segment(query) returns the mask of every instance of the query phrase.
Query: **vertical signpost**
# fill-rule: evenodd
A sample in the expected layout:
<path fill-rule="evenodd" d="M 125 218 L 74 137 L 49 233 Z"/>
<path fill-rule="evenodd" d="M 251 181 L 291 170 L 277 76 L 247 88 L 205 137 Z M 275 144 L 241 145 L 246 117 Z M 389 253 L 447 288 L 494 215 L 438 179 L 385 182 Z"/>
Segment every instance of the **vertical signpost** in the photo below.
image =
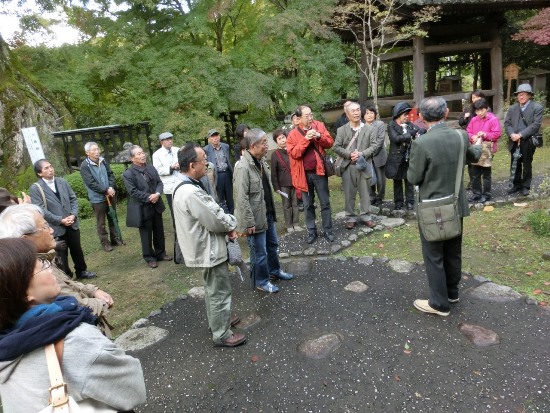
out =
<path fill-rule="evenodd" d="M 30 127 L 28 128 L 22 128 L 21 131 L 23 135 L 31 160 L 33 164 L 38 160 L 45 158 L 42 145 L 38 135 L 36 127 Z"/>
<path fill-rule="evenodd" d="M 507 81 L 507 92 L 506 99 L 508 103 L 510 105 L 511 85 L 512 80 L 516 80 L 518 79 L 520 67 L 513 63 L 511 63 L 503 69 L 504 73 L 504 77 Z"/>

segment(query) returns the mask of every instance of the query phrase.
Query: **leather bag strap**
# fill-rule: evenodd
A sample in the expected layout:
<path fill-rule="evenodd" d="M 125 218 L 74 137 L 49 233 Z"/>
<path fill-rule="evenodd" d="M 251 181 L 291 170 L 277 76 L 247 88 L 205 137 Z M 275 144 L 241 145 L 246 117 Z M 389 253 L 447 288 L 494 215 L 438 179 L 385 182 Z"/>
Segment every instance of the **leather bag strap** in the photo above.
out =
<path fill-rule="evenodd" d="M 459 136 L 460 140 L 460 149 L 459 158 L 456 175 L 455 185 L 455 189 L 454 193 L 455 197 L 457 197 L 459 192 L 460 184 L 462 176 L 461 171 L 463 171 L 464 165 L 464 143 L 463 138 L 460 132 L 461 131 L 455 130 Z"/>
<path fill-rule="evenodd" d="M 45 351 L 51 388 L 49 388 L 50 398 L 49 402 L 56 413 L 69 413 L 69 400 L 66 383 L 64 382 L 59 361 L 58 351 L 62 354 L 63 344 L 63 340 L 60 340 L 58 343 L 45 346 Z"/>

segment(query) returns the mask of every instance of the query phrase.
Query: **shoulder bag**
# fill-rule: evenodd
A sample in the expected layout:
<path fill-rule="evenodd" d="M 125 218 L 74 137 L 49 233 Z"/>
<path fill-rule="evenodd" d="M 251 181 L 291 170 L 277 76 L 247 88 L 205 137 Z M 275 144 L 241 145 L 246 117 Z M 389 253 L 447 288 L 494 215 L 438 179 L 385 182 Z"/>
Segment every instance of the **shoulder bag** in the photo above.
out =
<path fill-rule="evenodd" d="M 458 204 L 458 197 L 464 164 L 464 141 L 459 131 L 456 131 L 460 139 L 460 151 L 456 173 L 454 194 L 437 199 L 417 200 L 417 217 L 420 229 L 425 239 L 431 242 L 442 241 L 454 238 L 462 234 L 462 224 Z"/>
<path fill-rule="evenodd" d="M 50 380 L 49 394 L 50 394 L 48 406 L 38 412 L 39 413 L 117 413 L 117 411 L 100 402 L 88 399 L 77 403 L 72 397 L 68 395 L 67 385 L 64 381 L 56 349 L 62 354 L 62 350 L 64 341 L 62 340 L 54 344 L 50 344 L 45 347 L 46 358 Z"/>
<path fill-rule="evenodd" d="M 532 143 L 535 148 L 542 147 L 543 145 L 543 134 L 539 131 L 531 136 L 530 138 Z M 520 107 L 520 115 L 522 119 L 526 126 L 528 125 L 526 121 Z"/>
<path fill-rule="evenodd" d="M 338 156 L 334 164 L 335 175 L 341 178 L 344 171 L 344 170 L 341 165 L 344 159 L 343 157 L 339 156 Z M 346 148 L 348 151 L 356 140 L 359 131 L 356 131 L 356 132 Z"/>

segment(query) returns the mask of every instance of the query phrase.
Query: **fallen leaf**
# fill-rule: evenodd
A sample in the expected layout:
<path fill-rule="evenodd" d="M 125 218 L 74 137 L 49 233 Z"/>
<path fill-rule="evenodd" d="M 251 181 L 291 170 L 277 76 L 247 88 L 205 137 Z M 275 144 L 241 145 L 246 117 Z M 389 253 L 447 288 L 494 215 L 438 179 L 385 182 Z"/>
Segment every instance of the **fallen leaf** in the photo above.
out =
<path fill-rule="evenodd" d="M 550 282 L 544 282 L 545 287 L 546 286 L 550 285 Z"/>
<path fill-rule="evenodd" d="M 542 290 L 538 289 L 537 289 L 532 292 L 534 293 L 532 294 L 537 295 L 542 293 Z"/>
<path fill-rule="evenodd" d="M 404 354 L 409 355 L 413 352 L 410 350 L 404 350 Z"/>
<path fill-rule="evenodd" d="M 479 371 L 473 371 L 474 374 L 480 376 L 481 376 L 481 372 Z"/>
<path fill-rule="evenodd" d="M 385 239 L 386 237 L 386 239 L 391 237 L 391 234 L 387 233 L 386 232 L 383 236 Z"/>
<path fill-rule="evenodd" d="M 494 211 L 494 206 L 485 206 L 483 210 L 485 212 L 490 212 Z"/>
<path fill-rule="evenodd" d="M 384 248 L 384 244 L 381 243 L 377 246 L 380 248 Z"/>
<path fill-rule="evenodd" d="M 409 349 L 411 347 L 407 344 L 409 343 L 405 343 L 404 347 L 405 349 Z"/>
<path fill-rule="evenodd" d="M 415 396 L 418 398 L 421 398 L 422 397 L 420 393 L 419 392 L 415 392 Z"/>
<path fill-rule="evenodd" d="M 525 275 L 530 276 L 534 275 L 533 274 L 533 272 L 526 272 Z"/>
<path fill-rule="evenodd" d="M 259 356 L 255 355 L 253 355 L 251 356 L 251 360 L 254 364 L 255 363 L 259 360 Z"/>
<path fill-rule="evenodd" d="M 401 381 L 401 379 L 399 375 L 395 375 L 394 377 L 396 381 Z"/>
<path fill-rule="evenodd" d="M 547 302 L 539 302 L 539 306 L 547 306 L 548 305 Z"/>
<path fill-rule="evenodd" d="M 528 203 L 524 202 L 522 203 L 514 203 L 513 205 L 517 207 L 527 207 L 528 205 Z"/>

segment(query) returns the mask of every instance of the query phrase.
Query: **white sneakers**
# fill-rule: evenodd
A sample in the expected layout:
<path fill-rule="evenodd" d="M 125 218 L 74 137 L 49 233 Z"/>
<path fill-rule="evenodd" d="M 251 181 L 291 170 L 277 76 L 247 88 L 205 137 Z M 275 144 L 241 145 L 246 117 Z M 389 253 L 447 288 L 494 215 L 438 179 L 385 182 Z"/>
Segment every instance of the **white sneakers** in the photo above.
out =
<path fill-rule="evenodd" d="M 428 300 L 418 300 L 418 299 L 414 301 L 414 307 L 423 312 L 426 313 L 434 314 L 442 316 L 448 316 L 450 313 L 450 311 L 445 312 L 437 310 L 433 308 L 429 305 Z"/>

